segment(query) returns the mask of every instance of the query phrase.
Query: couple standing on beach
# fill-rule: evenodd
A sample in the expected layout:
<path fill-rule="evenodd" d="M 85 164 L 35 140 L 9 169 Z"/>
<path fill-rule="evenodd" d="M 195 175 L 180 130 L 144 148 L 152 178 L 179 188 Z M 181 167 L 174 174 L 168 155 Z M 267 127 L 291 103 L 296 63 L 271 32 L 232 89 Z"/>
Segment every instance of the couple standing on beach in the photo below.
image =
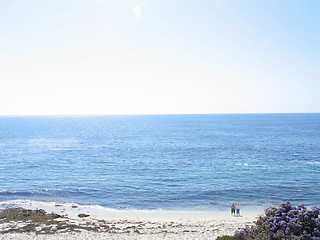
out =
<path fill-rule="evenodd" d="M 240 205 L 238 202 L 237 205 L 233 202 L 231 206 L 231 215 L 238 216 L 240 216 Z"/>

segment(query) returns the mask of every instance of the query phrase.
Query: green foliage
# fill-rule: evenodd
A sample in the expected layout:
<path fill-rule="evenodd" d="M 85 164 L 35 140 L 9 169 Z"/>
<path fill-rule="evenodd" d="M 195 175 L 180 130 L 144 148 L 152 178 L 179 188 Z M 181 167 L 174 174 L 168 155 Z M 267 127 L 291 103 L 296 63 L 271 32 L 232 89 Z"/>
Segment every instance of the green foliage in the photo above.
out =
<path fill-rule="evenodd" d="M 235 240 L 236 238 L 232 236 L 222 236 L 220 237 L 219 237 L 215 240 Z"/>

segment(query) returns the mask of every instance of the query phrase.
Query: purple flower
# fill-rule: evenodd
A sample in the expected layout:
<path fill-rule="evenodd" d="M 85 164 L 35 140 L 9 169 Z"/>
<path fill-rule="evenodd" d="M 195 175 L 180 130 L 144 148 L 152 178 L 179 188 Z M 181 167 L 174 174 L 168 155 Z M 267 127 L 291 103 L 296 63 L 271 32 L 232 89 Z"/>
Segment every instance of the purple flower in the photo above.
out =
<path fill-rule="evenodd" d="M 244 231 L 238 232 L 236 235 L 236 239 L 273 239 L 277 240 L 283 239 L 320 240 L 320 208 L 314 207 L 309 210 L 303 205 L 300 205 L 297 207 L 292 206 L 288 201 L 284 203 L 280 204 L 278 208 L 272 207 L 268 208 L 265 212 L 265 216 L 261 217 L 257 220 L 256 224 L 250 228 L 245 228 Z"/>
<path fill-rule="evenodd" d="M 288 226 L 285 230 L 285 234 L 288 235 L 291 233 L 291 230 Z"/>
<path fill-rule="evenodd" d="M 315 221 L 315 226 L 318 230 L 319 229 L 320 232 L 320 218 L 316 218 L 318 219 L 315 219 L 314 223 Z"/>
<path fill-rule="evenodd" d="M 270 230 L 272 233 L 276 233 L 278 229 L 276 226 L 273 226 Z"/>
<path fill-rule="evenodd" d="M 303 221 L 304 219 L 304 214 L 303 213 L 299 213 L 299 215 L 298 216 L 300 221 Z"/>
<path fill-rule="evenodd" d="M 318 218 L 320 211 L 320 209 L 315 206 L 311 208 L 312 215 L 316 218 Z"/>
<path fill-rule="evenodd" d="M 295 224 L 293 230 L 296 235 L 299 235 L 300 234 L 302 230 L 302 226 L 300 224 L 296 224 L 296 226 Z"/>
<path fill-rule="evenodd" d="M 280 220 L 280 227 L 281 229 L 285 229 L 287 227 L 287 223 L 286 222 L 282 220 L 281 222 Z"/>
<path fill-rule="evenodd" d="M 311 234 L 316 237 L 320 237 L 320 231 L 317 229 Z"/>

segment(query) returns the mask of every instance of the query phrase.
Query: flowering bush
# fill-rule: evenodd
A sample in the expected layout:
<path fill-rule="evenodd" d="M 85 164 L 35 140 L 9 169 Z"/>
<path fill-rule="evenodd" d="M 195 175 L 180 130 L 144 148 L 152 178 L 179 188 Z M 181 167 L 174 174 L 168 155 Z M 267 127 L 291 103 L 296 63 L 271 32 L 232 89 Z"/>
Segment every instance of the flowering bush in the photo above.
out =
<path fill-rule="evenodd" d="M 290 239 L 295 240 L 320 240 L 320 208 L 314 207 L 308 210 L 304 205 L 300 205 L 297 207 L 292 206 L 289 202 L 285 202 L 276 207 L 271 207 L 265 210 L 265 216 L 260 216 L 255 225 L 249 228 L 249 227 L 235 233 L 235 239 L 244 240 L 251 239 L 270 240 Z"/>

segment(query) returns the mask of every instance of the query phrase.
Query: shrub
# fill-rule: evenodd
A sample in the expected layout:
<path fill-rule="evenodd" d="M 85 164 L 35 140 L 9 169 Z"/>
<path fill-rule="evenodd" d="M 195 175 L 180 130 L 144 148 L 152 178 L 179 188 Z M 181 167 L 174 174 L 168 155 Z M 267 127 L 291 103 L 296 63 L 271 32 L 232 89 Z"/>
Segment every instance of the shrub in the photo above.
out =
<path fill-rule="evenodd" d="M 235 240 L 236 238 L 232 236 L 222 236 L 220 237 L 219 237 L 215 240 Z"/>
<path fill-rule="evenodd" d="M 320 220 L 319 216 L 320 212 L 320 208 L 314 207 L 308 210 L 304 205 L 300 205 L 297 207 L 295 207 L 288 202 L 284 202 L 277 207 L 270 207 L 265 210 L 265 216 L 260 216 L 259 218 L 253 226 L 245 228 L 240 231 L 238 231 L 234 234 L 235 239 L 242 240 L 254 239 L 263 240 L 278 240 L 282 239 L 303 240 L 320 240 Z"/>

